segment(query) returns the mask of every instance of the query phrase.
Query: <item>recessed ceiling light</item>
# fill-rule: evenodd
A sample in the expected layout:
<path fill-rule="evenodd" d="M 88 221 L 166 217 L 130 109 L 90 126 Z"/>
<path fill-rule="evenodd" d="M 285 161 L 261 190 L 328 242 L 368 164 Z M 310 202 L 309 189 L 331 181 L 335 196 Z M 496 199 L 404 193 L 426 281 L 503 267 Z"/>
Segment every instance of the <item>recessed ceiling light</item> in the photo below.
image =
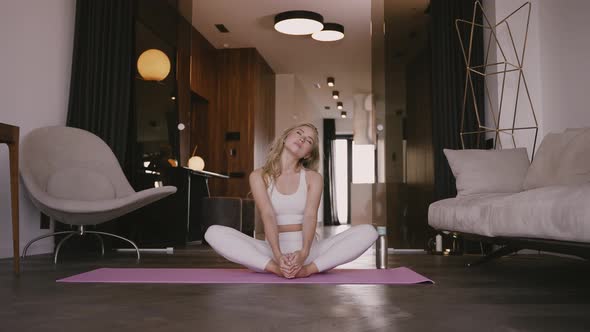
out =
<path fill-rule="evenodd" d="M 324 28 L 322 15 L 314 12 L 308 11 L 294 10 L 296 11 L 291 11 L 283 12 L 275 16 L 275 22 L 274 29 L 282 33 L 292 35 L 309 35 L 322 30 Z"/>
<path fill-rule="evenodd" d="M 342 110 L 343 108 L 343 103 L 341 102 L 337 102 L 337 108 L 338 110 Z"/>
<path fill-rule="evenodd" d="M 341 118 L 346 118 L 347 116 L 347 112 L 346 111 L 342 111 L 341 114 Z"/>
<path fill-rule="evenodd" d="M 320 84 L 316 82 L 316 83 L 313 84 L 315 88 L 319 88 L 317 89 L 321 88 L 321 85 Z"/>
<path fill-rule="evenodd" d="M 335 79 L 332 77 L 328 77 L 327 80 L 327 85 L 330 87 L 334 87 L 335 85 Z"/>
<path fill-rule="evenodd" d="M 342 39 L 344 36 L 344 28 L 342 25 L 335 23 L 324 23 L 324 26 L 322 30 L 312 34 L 312 38 L 319 41 L 336 41 Z"/>
<path fill-rule="evenodd" d="M 339 99 L 339 91 L 336 90 L 332 92 L 332 95 L 333 99 Z"/>
<path fill-rule="evenodd" d="M 330 106 L 324 106 L 325 111 L 326 110 L 330 110 Z"/>

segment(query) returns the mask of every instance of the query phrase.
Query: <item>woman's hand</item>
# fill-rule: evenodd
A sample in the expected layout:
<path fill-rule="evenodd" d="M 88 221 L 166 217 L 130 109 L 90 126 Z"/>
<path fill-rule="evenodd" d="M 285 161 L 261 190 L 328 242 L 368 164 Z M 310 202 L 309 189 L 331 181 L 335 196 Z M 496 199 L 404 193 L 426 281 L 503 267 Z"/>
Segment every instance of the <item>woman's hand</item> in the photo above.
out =
<path fill-rule="evenodd" d="M 287 278 L 293 278 L 291 277 L 290 277 L 292 268 L 291 264 L 291 260 L 290 256 L 293 254 L 285 254 L 287 255 L 282 255 L 278 258 L 277 262 L 284 277 Z"/>
<path fill-rule="evenodd" d="M 281 266 L 281 269 L 286 278 L 294 278 L 296 274 L 300 271 L 304 263 L 308 256 L 307 253 L 299 250 L 289 254 L 286 256 L 289 260 L 289 264 L 284 270 Z"/>
<path fill-rule="evenodd" d="M 292 262 L 292 253 L 288 253 L 288 254 L 283 255 L 279 265 L 280 265 L 280 269 L 282 273 L 285 278 L 293 278 L 294 274 L 295 273 L 292 273 L 293 269 Z"/>

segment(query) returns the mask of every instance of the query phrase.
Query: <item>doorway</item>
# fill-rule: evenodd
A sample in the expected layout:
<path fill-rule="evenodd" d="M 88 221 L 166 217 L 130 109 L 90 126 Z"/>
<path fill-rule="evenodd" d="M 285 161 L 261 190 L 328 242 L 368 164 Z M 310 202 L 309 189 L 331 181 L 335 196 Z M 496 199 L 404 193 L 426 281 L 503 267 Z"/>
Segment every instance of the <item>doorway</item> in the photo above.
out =
<path fill-rule="evenodd" d="M 336 204 L 336 208 L 338 219 L 341 225 L 351 224 L 351 193 L 350 186 L 352 179 L 352 135 L 337 135 L 335 140 L 333 141 L 334 161 L 334 173 Z"/>

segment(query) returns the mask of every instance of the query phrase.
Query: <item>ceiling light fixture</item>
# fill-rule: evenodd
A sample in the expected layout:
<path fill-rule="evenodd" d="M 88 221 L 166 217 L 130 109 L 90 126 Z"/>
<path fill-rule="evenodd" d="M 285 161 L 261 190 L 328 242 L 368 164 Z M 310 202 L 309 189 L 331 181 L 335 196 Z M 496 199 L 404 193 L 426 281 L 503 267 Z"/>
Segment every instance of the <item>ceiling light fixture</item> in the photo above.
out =
<path fill-rule="evenodd" d="M 328 77 L 327 80 L 327 85 L 330 87 L 334 87 L 335 85 L 335 79 L 332 77 Z"/>
<path fill-rule="evenodd" d="M 343 108 L 343 103 L 341 102 L 337 102 L 337 108 L 338 110 L 342 110 Z"/>
<path fill-rule="evenodd" d="M 347 112 L 346 111 L 342 111 L 341 114 L 341 118 L 347 118 Z"/>
<path fill-rule="evenodd" d="M 308 11 L 294 10 L 296 11 L 289 11 L 280 13 L 275 16 L 275 23 L 274 28 L 279 32 L 291 35 L 309 35 L 322 30 L 324 27 L 322 15 L 314 12 Z"/>
<path fill-rule="evenodd" d="M 170 73 L 171 65 L 170 61 L 167 55 L 163 52 L 157 49 L 148 49 L 142 53 L 139 57 L 137 61 L 137 69 L 142 79 L 149 81 L 161 81 L 165 79 L 168 75 Z"/>
<path fill-rule="evenodd" d="M 341 24 L 333 23 L 324 23 L 322 31 L 315 32 L 312 34 L 312 38 L 319 41 L 336 41 L 342 39 L 344 36 L 344 28 Z"/>
<path fill-rule="evenodd" d="M 339 91 L 336 90 L 332 92 L 332 95 L 333 99 L 337 99 L 335 100 L 339 99 Z"/>

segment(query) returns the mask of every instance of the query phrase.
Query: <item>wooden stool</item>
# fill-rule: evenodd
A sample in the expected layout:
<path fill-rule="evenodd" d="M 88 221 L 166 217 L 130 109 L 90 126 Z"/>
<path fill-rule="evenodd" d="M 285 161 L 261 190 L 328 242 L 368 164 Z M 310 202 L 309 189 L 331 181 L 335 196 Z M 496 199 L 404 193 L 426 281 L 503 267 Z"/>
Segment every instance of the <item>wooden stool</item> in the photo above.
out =
<path fill-rule="evenodd" d="M 14 258 L 13 262 L 15 274 L 19 274 L 20 270 L 19 235 L 19 184 L 18 173 L 19 151 L 19 127 L 6 124 L 0 122 L 0 143 L 4 143 L 8 145 L 9 150 L 10 168 L 11 203 L 13 236 L 13 252 Z"/>

